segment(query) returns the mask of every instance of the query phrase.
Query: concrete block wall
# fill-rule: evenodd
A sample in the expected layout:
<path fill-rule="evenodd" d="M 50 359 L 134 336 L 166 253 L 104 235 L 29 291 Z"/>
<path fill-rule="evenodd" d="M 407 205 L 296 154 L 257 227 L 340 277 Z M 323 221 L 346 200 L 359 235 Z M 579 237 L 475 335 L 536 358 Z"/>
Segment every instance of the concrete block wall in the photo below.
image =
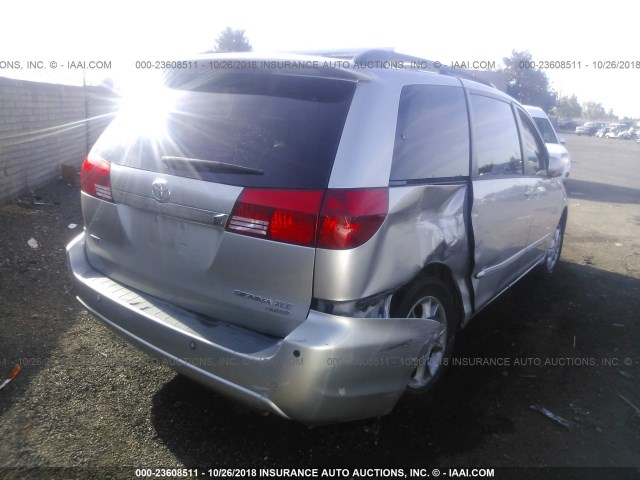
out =
<path fill-rule="evenodd" d="M 0 202 L 10 200 L 24 193 L 39 187 L 60 176 L 62 164 L 70 164 L 78 169 L 87 153 L 101 132 L 109 123 L 118 106 L 117 95 L 103 87 L 84 87 L 42 83 L 0 78 Z"/>

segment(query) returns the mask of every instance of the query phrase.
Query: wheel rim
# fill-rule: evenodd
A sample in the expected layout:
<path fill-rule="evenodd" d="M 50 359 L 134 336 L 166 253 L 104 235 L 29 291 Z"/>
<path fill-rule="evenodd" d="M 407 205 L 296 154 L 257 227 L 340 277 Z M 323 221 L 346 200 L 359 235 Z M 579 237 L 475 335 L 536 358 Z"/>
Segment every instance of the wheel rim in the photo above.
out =
<path fill-rule="evenodd" d="M 445 310 L 442 304 L 437 298 L 430 296 L 426 296 L 417 301 L 409 311 L 408 318 L 422 318 L 437 321 L 443 329 L 441 334 L 437 338 L 432 346 L 422 357 L 418 359 L 418 364 L 416 368 L 413 372 L 408 382 L 408 387 L 414 389 L 421 389 L 428 385 L 440 369 L 442 364 L 446 349 L 447 337 L 447 322 Z"/>
<path fill-rule="evenodd" d="M 556 265 L 559 257 L 561 241 L 561 226 L 559 225 L 557 227 L 550 245 L 547 251 L 546 260 L 546 266 L 548 272 L 552 272 Z"/>

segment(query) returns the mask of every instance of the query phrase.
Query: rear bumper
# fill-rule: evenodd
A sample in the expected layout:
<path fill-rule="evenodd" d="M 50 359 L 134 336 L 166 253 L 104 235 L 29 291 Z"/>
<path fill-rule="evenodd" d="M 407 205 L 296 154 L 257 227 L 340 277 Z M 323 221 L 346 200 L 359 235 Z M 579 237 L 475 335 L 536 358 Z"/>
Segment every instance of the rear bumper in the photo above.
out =
<path fill-rule="evenodd" d="M 101 321 L 134 344 L 178 371 L 222 394 L 258 409 L 310 424 L 345 421 L 384 415 L 392 409 L 403 391 L 417 359 L 439 334 L 437 322 L 421 319 L 357 318 L 329 315 L 311 310 L 306 320 L 284 338 L 276 338 L 225 322 L 202 317 L 119 284 L 92 268 L 86 257 L 83 233 L 67 246 L 67 255 L 78 300 Z"/>

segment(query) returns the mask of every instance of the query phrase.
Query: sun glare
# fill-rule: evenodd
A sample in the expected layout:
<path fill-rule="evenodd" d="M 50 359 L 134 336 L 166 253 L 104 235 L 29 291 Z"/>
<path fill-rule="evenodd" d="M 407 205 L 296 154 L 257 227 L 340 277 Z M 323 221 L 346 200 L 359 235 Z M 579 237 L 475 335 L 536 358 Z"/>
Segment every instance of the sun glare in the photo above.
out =
<path fill-rule="evenodd" d="M 162 75 L 152 75 L 138 75 L 130 82 L 123 85 L 119 121 L 126 124 L 125 128 L 130 127 L 140 135 L 150 138 L 162 138 L 166 132 L 167 116 L 173 109 L 177 96 L 177 92 L 166 87 L 162 83 Z"/>

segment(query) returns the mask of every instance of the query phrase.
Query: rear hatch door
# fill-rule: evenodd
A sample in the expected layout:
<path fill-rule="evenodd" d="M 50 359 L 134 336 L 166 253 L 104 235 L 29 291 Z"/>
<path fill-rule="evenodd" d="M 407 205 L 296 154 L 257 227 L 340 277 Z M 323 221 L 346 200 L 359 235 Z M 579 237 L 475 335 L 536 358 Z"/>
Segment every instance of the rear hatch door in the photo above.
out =
<path fill-rule="evenodd" d="M 351 80 L 259 72 L 205 72 L 189 70 L 168 72 L 162 88 L 152 89 L 123 106 L 122 112 L 96 144 L 89 156 L 109 161 L 113 203 L 83 194 L 83 208 L 87 230 L 87 255 L 94 268 L 127 285 L 196 312 L 278 336 L 285 335 L 306 318 L 311 303 L 315 246 L 263 238 L 262 223 L 237 214 L 229 228 L 234 207 L 243 197 L 277 193 L 279 201 L 296 202 L 296 195 L 306 191 L 319 204 L 328 181 L 355 85 Z"/>

